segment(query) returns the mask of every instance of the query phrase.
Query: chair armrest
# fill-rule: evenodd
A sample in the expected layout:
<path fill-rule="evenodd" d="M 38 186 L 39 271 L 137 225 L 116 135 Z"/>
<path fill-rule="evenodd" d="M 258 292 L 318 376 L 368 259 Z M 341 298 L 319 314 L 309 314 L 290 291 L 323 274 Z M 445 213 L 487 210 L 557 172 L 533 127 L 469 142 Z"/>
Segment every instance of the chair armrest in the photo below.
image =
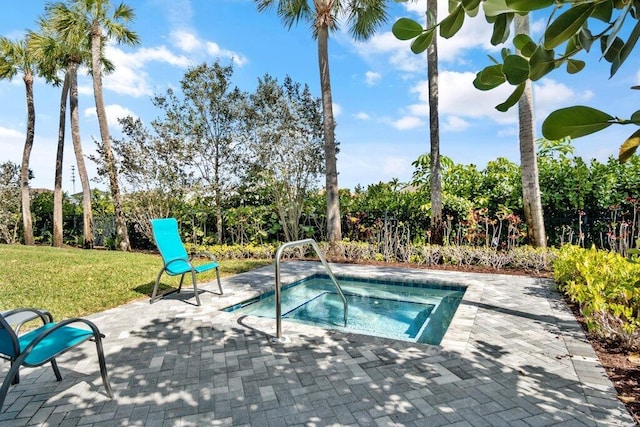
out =
<path fill-rule="evenodd" d="M 201 251 L 199 252 L 195 252 L 190 255 L 189 260 L 190 261 L 194 259 L 195 258 L 207 258 L 212 261 L 217 262 L 219 262 L 218 261 L 214 254 L 210 252 L 206 251 Z"/>
<path fill-rule="evenodd" d="M 83 323 L 90 328 L 86 331 L 91 333 L 92 337 L 85 338 L 81 342 L 87 339 L 95 339 L 99 340 L 104 337 L 95 324 L 86 319 L 80 318 L 72 318 L 61 321 L 38 335 L 23 349 L 14 363 L 18 364 L 22 364 L 33 350 L 46 338 L 58 330 L 74 323 Z M 54 354 L 50 354 L 42 363 L 45 363 L 63 353 L 67 350 L 78 345 L 76 344 L 69 346 L 62 351 Z"/>
<path fill-rule="evenodd" d="M 53 317 L 49 311 L 41 309 L 29 308 L 17 308 L 2 313 L 2 315 L 9 325 L 15 325 L 15 331 L 17 335 L 19 330 L 27 322 L 40 318 L 44 324 L 53 322 Z"/>

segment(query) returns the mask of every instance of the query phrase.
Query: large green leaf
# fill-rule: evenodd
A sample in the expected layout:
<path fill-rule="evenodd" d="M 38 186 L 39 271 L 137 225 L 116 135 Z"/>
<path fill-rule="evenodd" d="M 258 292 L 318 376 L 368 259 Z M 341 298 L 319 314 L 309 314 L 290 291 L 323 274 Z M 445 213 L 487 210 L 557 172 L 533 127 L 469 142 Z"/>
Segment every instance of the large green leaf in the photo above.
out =
<path fill-rule="evenodd" d="M 414 20 L 407 18 L 399 18 L 394 24 L 392 28 L 392 32 L 397 39 L 402 40 L 409 40 L 414 38 L 420 35 L 424 30 L 422 26 Z"/>
<path fill-rule="evenodd" d="M 508 7 L 515 11 L 522 12 L 528 12 L 540 9 L 543 9 L 553 4 L 555 0 L 506 0 L 505 2 L 507 7 Z"/>
<path fill-rule="evenodd" d="M 591 107 L 583 106 L 574 106 L 557 110 L 551 113 L 545 120 L 542 125 L 542 132 L 544 137 L 550 140 L 558 140 L 567 137 L 576 138 L 597 132 L 611 125 L 614 117 L 606 113 Z"/>
<path fill-rule="evenodd" d="M 640 21 L 638 21 L 635 26 L 628 38 L 627 41 L 621 49 L 619 54 L 612 63 L 611 71 L 609 76 L 613 76 L 624 62 L 634 48 L 640 36 Z"/>
<path fill-rule="evenodd" d="M 429 31 L 426 31 L 421 34 L 412 42 L 410 47 L 412 52 L 416 54 L 419 54 L 425 51 L 431 44 L 433 40 L 434 32 L 433 28 Z"/>
<path fill-rule="evenodd" d="M 607 36 L 603 36 L 600 40 L 601 40 L 601 49 L 603 53 L 605 60 L 612 63 L 620 56 L 621 51 L 624 46 L 624 42 L 619 37 L 615 37 L 611 42 L 611 37 Z"/>
<path fill-rule="evenodd" d="M 584 27 L 583 27 L 577 35 L 580 47 L 582 47 L 585 51 L 589 52 L 590 49 L 592 44 L 595 40 L 591 32 L 588 28 Z"/>
<path fill-rule="evenodd" d="M 502 112 L 506 112 L 506 111 L 517 103 L 521 97 L 523 93 L 525 88 L 526 82 L 522 82 L 524 83 L 519 84 L 512 93 L 506 101 L 500 104 L 495 107 L 498 111 Z"/>
<path fill-rule="evenodd" d="M 582 3 L 574 6 L 557 17 L 546 29 L 544 37 L 544 47 L 548 49 L 554 48 L 565 42 L 582 28 L 593 11 L 595 7 L 590 3 Z"/>
<path fill-rule="evenodd" d="M 470 17 L 473 17 L 477 15 L 481 1 L 479 0 L 462 0 L 462 4 L 465 11 Z"/>
<path fill-rule="evenodd" d="M 630 121 L 638 125 L 640 125 L 640 110 L 636 110 L 632 115 L 631 114 Z"/>
<path fill-rule="evenodd" d="M 506 81 L 506 77 L 502 72 L 502 65 L 493 65 L 484 68 L 484 69 L 477 73 L 476 77 L 473 82 L 473 86 L 480 90 L 490 90 L 500 85 Z"/>
<path fill-rule="evenodd" d="M 534 81 L 536 81 L 547 74 L 555 68 L 556 64 L 553 50 L 548 50 L 539 45 L 529 59 L 530 69 L 529 78 Z"/>
<path fill-rule="evenodd" d="M 522 55 L 528 58 L 532 55 L 535 50 L 537 46 L 530 37 L 529 35 L 525 34 L 519 34 L 514 37 L 513 42 L 515 47 L 519 50 Z"/>
<path fill-rule="evenodd" d="M 635 153 L 637 149 L 640 144 L 640 130 L 636 130 L 620 147 L 619 154 L 618 158 L 621 163 L 626 161 Z"/>
<path fill-rule="evenodd" d="M 456 34 L 459 31 L 463 24 L 465 15 L 464 10 L 461 5 L 460 5 L 440 23 L 440 35 L 444 38 L 450 38 Z"/>
<path fill-rule="evenodd" d="M 516 11 L 508 7 L 505 0 L 486 0 L 482 2 L 484 12 L 486 17 L 496 17 L 503 14 L 508 13 L 512 13 Z"/>
<path fill-rule="evenodd" d="M 580 60 L 573 59 L 569 59 L 567 62 L 567 72 L 570 74 L 575 74 L 581 71 L 585 66 L 586 65 L 584 61 Z"/>
<path fill-rule="evenodd" d="M 503 74 L 505 75 L 508 82 L 513 85 L 518 85 L 524 82 L 528 79 L 529 73 L 529 63 L 526 59 L 519 55 L 509 55 L 504 59 L 504 63 L 502 69 Z"/>
<path fill-rule="evenodd" d="M 613 1 L 609 0 L 596 4 L 596 5 L 592 14 L 592 17 L 602 21 L 606 23 L 609 23 L 611 19 L 613 10 Z"/>
<path fill-rule="evenodd" d="M 510 26 L 513 19 L 513 13 L 508 13 L 497 16 L 494 24 L 493 31 L 491 39 L 491 45 L 497 45 L 503 43 L 508 39 L 510 32 Z"/>

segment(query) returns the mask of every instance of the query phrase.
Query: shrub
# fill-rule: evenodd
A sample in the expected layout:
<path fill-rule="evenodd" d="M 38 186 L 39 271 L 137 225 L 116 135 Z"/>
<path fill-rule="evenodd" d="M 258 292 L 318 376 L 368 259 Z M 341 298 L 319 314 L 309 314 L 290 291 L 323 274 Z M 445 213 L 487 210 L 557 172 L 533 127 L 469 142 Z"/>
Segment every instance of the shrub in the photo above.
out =
<path fill-rule="evenodd" d="M 629 349 L 640 347 L 640 265 L 629 261 L 616 253 L 594 249 L 584 249 L 571 245 L 565 245 L 559 250 L 557 259 L 553 262 L 554 276 L 559 289 L 563 292 L 574 302 L 578 304 L 587 324 L 588 329 L 601 338 L 614 339 Z"/>

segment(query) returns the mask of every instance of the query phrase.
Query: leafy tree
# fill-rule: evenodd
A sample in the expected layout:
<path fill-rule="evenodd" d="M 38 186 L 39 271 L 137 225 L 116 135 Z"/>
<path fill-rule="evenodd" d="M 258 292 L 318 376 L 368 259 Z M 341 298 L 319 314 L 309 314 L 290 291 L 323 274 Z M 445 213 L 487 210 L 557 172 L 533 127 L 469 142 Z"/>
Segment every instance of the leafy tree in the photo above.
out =
<path fill-rule="evenodd" d="M 105 169 L 108 176 L 115 210 L 117 236 L 120 249 L 126 251 L 130 250 L 130 246 L 124 214 L 122 210 L 117 171 L 112 150 L 102 89 L 102 77 L 105 43 L 110 40 L 131 45 L 139 43 L 138 35 L 125 26 L 134 18 L 133 9 L 122 2 L 111 12 L 112 6 L 110 0 L 70 0 L 69 6 L 61 2 L 55 7 L 57 29 L 65 38 L 67 34 L 74 38 L 79 34 L 85 34 L 85 43 L 90 48 L 91 56 L 91 71 L 96 109 L 101 137 L 101 142 L 105 159 Z"/>
<path fill-rule="evenodd" d="M 126 117 L 119 120 L 124 138 L 113 140 L 116 165 L 121 172 L 120 177 L 128 194 L 124 201 L 129 215 L 136 230 L 152 241 L 153 236 L 149 220 L 156 218 L 176 216 L 188 190 L 193 186 L 194 174 L 184 167 L 185 162 L 183 141 L 179 138 L 165 138 L 166 134 L 163 130 L 164 122 L 157 120 L 152 123 L 153 131 L 146 129 L 139 118 Z"/>
<path fill-rule="evenodd" d="M 323 114 L 326 188 L 327 202 L 327 224 L 329 240 L 333 247 L 341 238 L 341 231 L 338 178 L 336 154 L 335 129 L 329 67 L 328 43 L 329 31 L 337 29 L 337 17 L 342 16 L 346 17 L 350 32 L 355 39 L 360 40 L 365 39 L 373 34 L 377 26 L 385 22 L 387 18 L 385 0 L 371 0 L 366 2 L 351 0 L 254 0 L 257 5 L 259 11 L 264 11 L 277 3 L 277 12 L 286 27 L 290 28 L 301 19 L 312 24 L 313 37 L 317 40 L 318 48 L 318 57 Z"/>
<path fill-rule="evenodd" d="M 258 83 L 257 91 L 250 96 L 250 104 L 246 122 L 246 141 L 253 164 L 252 169 L 254 180 L 264 183 L 273 196 L 274 203 L 287 241 L 299 240 L 304 235 L 299 225 L 307 196 L 314 188 L 322 168 L 323 159 L 322 152 L 322 111 L 319 99 L 313 98 L 307 85 L 303 88 L 287 76 L 281 87 L 276 79 L 266 74 Z"/>
<path fill-rule="evenodd" d="M 20 179 L 22 215 L 24 232 L 24 244 L 29 245 L 34 245 L 34 239 L 29 182 L 29 162 L 34 140 L 35 124 L 35 109 L 33 95 L 33 83 L 36 72 L 36 64 L 27 40 L 13 41 L 5 37 L 0 37 L 0 79 L 13 79 L 17 74 L 21 75 L 25 85 L 27 110 L 27 122 L 26 137 L 22 157 Z"/>
<path fill-rule="evenodd" d="M 231 88 L 231 79 L 233 72 L 233 65 L 222 66 L 218 61 L 211 65 L 203 64 L 189 69 L 180 83 L 181 93 L 176 93 L 171 89 L 167 91 L 166 96 L 155 96 L 153 105 L 165 111 L 165 117 L 154 123 L 154 127 L 159 136 L 167 140 L 182 140 L 183 163 L 194 170 L 196 179 L 195 183 L 200 185 L 207 196 L 212 197 L 215 213 L 218 242 L 223 242 L 223 214 L 222 210 L 224 195 L 237 185 L 235 178 L 241 157 L 240 149 L 235 138 L 239 125 L 240 112 L 244 105 L 246 95 L 236 88 Z"/>
<path fill-rule="evenodd" d="M 7 244 L 16 243 L 19 238 L 19 225 L 21 218 L 21 213 L 20 189 L 21 185 L 20 166 L 12 162 L 8 161 L 0 164 L 0 199 L 3 201 L 0 204 L 0 240 Z"/>
<path fill-rule="evenodd" d="M 585 61 L 576 57 L 584 52 L 590 52 L 593 46 L 598 46 L 602 57 L 611 64 L 610 77 L 614 76 L 633 51 L 640 36 L 640 2 L 628 0 L 568 0 L 564 1 L 544 0 L 537 1 L 523 0 L 451 0 L 450 5 L 450 14 L 437 25 L 450 29 L 451 37 L 462 27 L 465 16 L 474 16 L 480 11 L 480 4 L 487 20 L 493 24 L 492 44 L 497 45 L 505 42 L 509 35 L 509 25 L 515 15 L 526 15 L 534 11 L 537 17 L 546 14 L 546 26 L 543 37 L 536 43 L 527 34 L 516 34 L 512 42 L 523 56 L 512 53 L 509 49 L 502 49 L 501 61 L 492 57 L 492 63 L 477 74 L 474 85 L 481 90 L 489 90 L 508 82 L 516 88 L 506 101 L 495 108 L 505 111 L 518 102 L 527 80 L 536 81 L 563 65 L 570 74 L 579 73 L 586 65 Z M 545 138 L 555 140 L 567 137 L 578 138 L 604 129 L 613 124 L 625 124 L 640 125 L 640 110 L 633 113 L 629 119 L 623 119 L 588 106 L 574 106 L 554 111 L 543 121 L 542 132 Z M 406 18 L 402 18 L 396 23 L 407 38 L 415 38 L 413 44 L 424 50 L 429 43 L 422 42 L 433 32 L 432 28 L 423 29 L 420 25 Z M 640 144 L 640 130 L 635 130 L 620 147 L 619 160 L 624 161 L 631 157 Z M 598 28 L 598 32 L 594 34 L 590 28 Z"/>

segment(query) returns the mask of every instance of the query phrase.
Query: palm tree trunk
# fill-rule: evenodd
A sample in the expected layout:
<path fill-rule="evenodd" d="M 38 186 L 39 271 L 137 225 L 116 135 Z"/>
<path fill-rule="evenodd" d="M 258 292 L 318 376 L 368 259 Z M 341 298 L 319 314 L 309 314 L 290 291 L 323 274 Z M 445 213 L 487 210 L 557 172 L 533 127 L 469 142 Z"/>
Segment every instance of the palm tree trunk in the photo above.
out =
<path fill-rule="evenodd" d="M 26 90 L 27 108 L 27 130 L 21 165 L 21 193 L 22 211 L 24 234 L 24 241 L 25 245 L 32 245 L 35 243 L 34 236 L 31 210 L 29 180 L 29 162 L 34 140 L 35 112 L 33 93 L 33 75 L 28 71 L 23 78 Z"/>
<path fill-rule="evenodd" d="M 531 83 L 529 79 L 525 84 L 525 91 L 519 101 L 519 138 L 522 182 L 524 211 L 529 243 L 536 247 L 546 247 L 546 241 L 538 173 L 534 128 L 533 96 Z M 529 16 L 521 16 L 516 14 L 514 22 L 516 34 L 529 34 Z"/>
<path fill-rule="evenodd" d="M 327 224 L 328 240 L 333 249 L 341 239 L 341 223 L 340 218 L 339 195 L 335 135 L 335 126 L 332 105 L 332 99 L 328 55 L 328 44 L 329 30 L 326 24 L 318 26 L 318 54 L 323 112 L 323 117 L 326 185 L 327 209 Z"/>
<path fill-rule="evenodd" d="M 439 122 L 439 104 L 438 81 L 438 60 L 437 35 L 433 41 L 427 52 L 428 81 L 429 87 L 429 112 L 430 134 L 430 184 L 431 206 L 431 242 L 442 246 L 444 238 L 444 230 L 442 218 L 443 205 L 442 198 L 441 172 L 440 157 Z M 427 0 L 427 16 L 437 17 L 437 0 Z M 428 22 L 427 26 L 435 25 L 435 22 Z"/>
<path fill-rule="evenodd" d="M 83 248 L 90 249 L 94 247 L 93 228 L 93 221 L 91 199 L 91 191 L 88 176 L 85 165 L 80 136 L 79 121 L 78 98 L 77 73 L 78 64 L 74 63 L 69 66 L 68 70 L 70 89 L 70 114 L 72 138 L 77 164 L 79 177 L 82 185 L 83 195 Z"/>
<path fill-rule="evenodd" d="M 101 31 L 97 21 L 92 25 L 92 67 L 93 85 L 95 102 L 104 155 L 105 155 L 105 167 L 109 179 L 111 192 L 114 208 L 116 227 L 116 233 L 120 250 L 125 251 L 130 251 L 130 244 L 125 217 L 122 208 L 122 204 L 117 173 L 109 132 L 107 119 L 102 90 L 102 80 L 100 60 L 101 58 L 101 46 L 102 42 Z"/>
<path fill-rule="evenodd" d="M 69 76 L 66 72 L 62 89 L 60 106 L 58 140 L 55 169 L 54 188 L 53 223 L 53 247 L 63 247 L 63 204 L 62 181 L 62 176 L 63 158 L 65 134 L 66 122 L 66 108 L 69 90 Z"/>

